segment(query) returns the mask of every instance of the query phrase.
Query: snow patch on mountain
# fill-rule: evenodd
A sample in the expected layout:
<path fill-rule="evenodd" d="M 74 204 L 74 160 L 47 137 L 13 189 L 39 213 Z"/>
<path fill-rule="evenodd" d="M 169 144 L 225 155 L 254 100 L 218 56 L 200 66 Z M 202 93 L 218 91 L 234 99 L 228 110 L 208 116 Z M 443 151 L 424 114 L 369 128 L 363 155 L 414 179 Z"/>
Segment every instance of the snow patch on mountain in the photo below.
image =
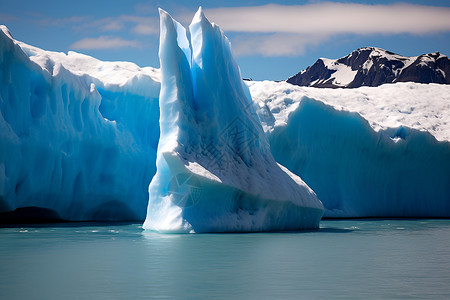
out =
<path fill-rule="evenodd" d="M 339 63 L 334 60 L 323 58 L 321 58 L 326 68 L 330 70 L 336 71 L 330 79 L 324 79 L 315 81 L 311 83 L 311 87 L 312 86 L 323 83 L 324 80 L 330 81 L 332 83 L 338 85 L 347 85 L 354 80 L 354 79 L 358 71 L 353 71 L 350 66 L 345 65 Z"/>
<path fill-rule="evenodd" d="M 335 60 L 331 59 L 321 58 L 312 66 L 287 79 L 289 83 L 301 86 L 307 86 L 329 88 L 356 88 L 362 86 L 377 86 L 388 83 L 403 82 L 434 83 L 446 84 L 450 83 L 448 76 L 450 73 L 450 61 L 448 57 L 438 52 L 426 54 L 418 56 L 406 57 L 375 47 L 365 47 L 357 50 L 344 57 Z"/>

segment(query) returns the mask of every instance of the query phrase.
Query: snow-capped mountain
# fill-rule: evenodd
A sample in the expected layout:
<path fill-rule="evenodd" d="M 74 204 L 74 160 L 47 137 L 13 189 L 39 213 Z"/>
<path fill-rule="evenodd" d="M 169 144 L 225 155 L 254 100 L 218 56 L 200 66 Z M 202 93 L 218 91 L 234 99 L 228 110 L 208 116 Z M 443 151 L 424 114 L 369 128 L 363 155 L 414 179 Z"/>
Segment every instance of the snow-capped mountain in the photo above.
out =
<path fill-rule="evenodd" d="M 371 47 L 365 47 L 357 50 L 346 56 L 336 60 L 321 58 L 313 65 L 286 80 L 289 83 L 301 86 L 307 86 L 329 88 L 354 88 L 362 86 L 378 86 L 386 83 L 405 82 L 432 83 L 450 84 L 450 59 L 446 56 L 438 52 L 409 57 L 402 56 L 379 48 Z"/>

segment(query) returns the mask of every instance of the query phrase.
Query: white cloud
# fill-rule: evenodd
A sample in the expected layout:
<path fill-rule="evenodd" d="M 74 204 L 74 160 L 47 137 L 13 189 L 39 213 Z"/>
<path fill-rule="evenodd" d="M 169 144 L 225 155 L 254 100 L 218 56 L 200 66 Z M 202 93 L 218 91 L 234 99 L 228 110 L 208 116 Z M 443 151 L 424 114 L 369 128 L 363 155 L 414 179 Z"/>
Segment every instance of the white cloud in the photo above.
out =
<path fill-rule="evenodd" d="M 308 46 L 318 45 L 329 37 L 325 35 L 310 35 L 302 34 L 280 33 L 273 34 L 245 34 L 235 37 L 232 41 L 233 51 L 236 56 L 242 56 L 260 54 L 264 56 L 291 56 L 304 54 Z"/>
<path fill-rule="evenodd" d="M 91 16 L 74 16 L 66 18 L 60 18 L 54 19 L 48 18 L 40 19 L 39 24 L 46 26 L 60 26 L 71 25 L 72 29 L 83 32 L 116 32 L 122 30 L 128 30 L 134 34 L 143 35 L 153 35 L 159 33 L 159 19 L 152 17 L 147 17 L 128 15 L 122 15 L 114 17 L 108 17 L 99 19 L 95 19 Z"/>
<path fill-rule="evenodd" d="M 12 15 L 1 13 L 0 14 L 0 20 L 1 24 L 5 24 L 4 23 L 12 21 L 16 19 L 16 17 Z"/>
<path fill-rule="evenodd" d="M 283 5 L 271 4 L 262 6 L 246 7 L 234 7 L 205 9 L 207 18 L 218 24 L 224 31 L 241 33 L 231 39 L 236 56 L 259 54 L 266 56 L 275 56 L 298 55 L 303 54 L 308 46 L 315 46 L 336 35 L 349 34 L 365 35 L 370 34 L 399 34 L 404 33 L 418 35 L 440 32 L 450 31 L 450 7 L 438 7 L 400 3 L 388 5 L 375 5 L 348 3 L 322 2 L 299 5 Z"/>
<path fill-rule="evenodd" d="M 73 24 L 77 24 L 90 21 L 93 17 L 85 16 L 71 16 L 73 17 L 61 18 L 55 18 L 57 19 L 51 18 L 44 18 L 40 20 L 39 19 L 39 24 L 45 26 L 64 26 Z"/>
<path fill-rule="evenodd" d="M 118 31 L 124 28 L 124 21 L 117 17 L 109 17 L 107 18 L 97 19 L 92 21 L 93 18 L 91 18 L 87 21 L 73 26 L 73 29 L 80 31 L 85 31 L 90 32 L 94 31 L 99 32 Z"/>
<path fill-rule="evenodd" d="M 103 22 L 100 22 L 99 25 L 102 31 L 117 31 L 123 29 L 124 25 L 122 20 L 114 18 L 106 18 L 108 19 L 104 19 Z"/>
<path fill-rule="evenodd" d="M 69 48 L 76 50 L 89 50 L 110 49 L 115 49 L 129 47 L 137 48 L 141 48 L 140 42 L 135 40 L 125 40 L 121 38 L 112 36 L 101 36 L 97 38 L 85 38 L 78 41 L 71 45 Z"/>
<path fill-rule="evenodd" d="M 218 24 L 224 31 L 249 32 L 277 32 L 309 34 L 339 34 L 344 33 L 367 34 L 395 34 L 399 33 L 422 34 L 443 31 L 450 31 L 450 7 L 438 7 L 400 3 L 389 5 L 373 5 L 349 3 L 320 2 L 311 4 L 290 6 L 271 4 L 262 6 L 218 8 L 204 10 L 208 18 Z"/>
<path fill-rule="evenodd" d="M 388 35 L 404 33 L 416 35 L 450 31 L 450 7 L 439 7 L 399 3 L 387 5 L 376 5 L 348 3 L 310 1 L 307 5 L 286 5 L 270 4 L 261 6 L 245 7 L 229 7 L 205 9 L 206 16 L 212 21 L 218 24 L 225 32 L 232 33 L 231 38 L 234 52 L 238 56 L 259 54 L 265 56 L 302 55 L 309 47 L 318 45 L 337 35 L 350 34 L 364 35 L 371 34 L 383 34 Z M 42 21 L 48 25 L 71 25 L 76 29 L 91 33 L 95 32 L 99 33 L 124 31 L 137 35 L 157 35 L 159 31 L 159 22 L 158 17 L 142 16 L 143 12 L 152 12 L 157 5 L 156 1 L 148 1 L 136 6 L 139 15 L 123 15 L 94 20 L 92 16 L 88 17 L 76 17 Z M 71 46 L 75 49 L 97 49 L 127 47 L 141 47 L 140 43 L 135 40 L 126 40 L 110 36 L 103 36 L 96 39 L 88 38 L 80 40 Z M 194 14 L 183 6 L 177 8 L 177 19 L 184 20 L 188 23 Z"/>
<path fill-rule="evenodd" d="M 159 34 L 159 19 L 151 17 L 144 17 L 128 15 L 123 15 L 119 17 L 123 20 L 123 21 L 132 23 L 134 25 L 131 31 L 136 34 L 142 35 L 146 35 Z"/>
<path fill-rule="evenodd" d="M 110 17 L 97 20 L 91 22 L 87 22 L 75 28 L 78 29 L 87 30 L 101 32 L 114 31 L 118 31 L 127 28 L 133 33 L 140 35 L 150 35 L 159 33 L 159 20 L 155 18 L 151 17 L 145 17 L 129 15 L 122 15 L 115 17 Z"/>
<path fill-rule="evenodd" d="M 152 24 L 145 24 L 139 23 L 141 24 L 138 24 L 132 28 L 132 32 L 141 35 L 147 35 L 158 34 L 159 32 L 159 27 Z"/>

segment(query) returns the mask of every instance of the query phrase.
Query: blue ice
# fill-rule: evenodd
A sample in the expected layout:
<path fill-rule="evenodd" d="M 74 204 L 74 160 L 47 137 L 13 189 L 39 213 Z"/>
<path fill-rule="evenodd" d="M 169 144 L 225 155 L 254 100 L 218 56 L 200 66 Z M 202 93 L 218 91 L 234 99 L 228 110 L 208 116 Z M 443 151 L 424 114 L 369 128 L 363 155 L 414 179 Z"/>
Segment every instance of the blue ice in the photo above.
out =
<path fill-rule="evenodd" d="M 160 10 L 160 48 L 159 52 L 161 69 L 160 120 L 161 134 L 156 158 L 157 171 L 149 187 L 149 203 L 144 228 L 161 232 L 217 232 L 291 230 L 317 228 L 323 213 L 323 207 L 316 195 L 301 179 L 276 162 L 271 153 L 269 144 L 253 107 L 248 91 L 241 78 L 240 71 L 233 57 L 230 43 L 218 26 L 209 22 L 200 8 L 189 25 L 189 33 L 165 11 Z"/>

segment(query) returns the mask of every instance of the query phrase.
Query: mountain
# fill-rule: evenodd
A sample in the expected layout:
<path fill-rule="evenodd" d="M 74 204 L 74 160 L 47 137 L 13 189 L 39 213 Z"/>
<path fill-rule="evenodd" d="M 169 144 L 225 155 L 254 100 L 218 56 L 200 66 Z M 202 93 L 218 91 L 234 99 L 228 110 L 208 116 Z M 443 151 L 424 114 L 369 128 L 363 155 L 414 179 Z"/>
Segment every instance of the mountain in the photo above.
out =
<path fill-rule="evenodd" d="M 336 60 L 321 58 L 317 60 L 315 64 L 287 79 L 287 82 L 296 85 L 329 88 L 354 88 L 364 86 L 378 86 L 386 83 L 405 82 L 430 83 L 450 84 L 450 59 L 446 56 L 438 52 L 409 57 L 402 56 L 379 48 L 371 47 L 365 47 L 357 50 L 346 56 Z"/>

